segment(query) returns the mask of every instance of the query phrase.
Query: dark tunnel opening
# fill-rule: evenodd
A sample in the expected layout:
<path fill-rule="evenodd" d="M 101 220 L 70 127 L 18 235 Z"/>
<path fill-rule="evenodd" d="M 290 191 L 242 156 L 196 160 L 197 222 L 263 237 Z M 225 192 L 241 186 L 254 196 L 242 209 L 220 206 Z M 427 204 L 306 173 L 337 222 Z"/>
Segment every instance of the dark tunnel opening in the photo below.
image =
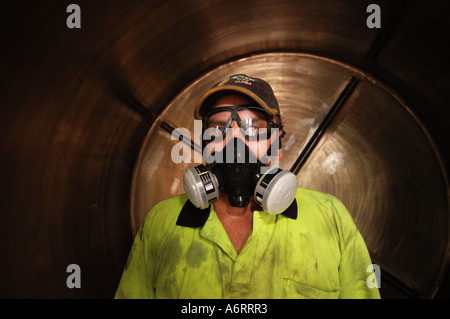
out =
<path fill-rule="evenodd" d="M 2 45 L 0 68 L 3 78 L 0 96 L 0 239 L 2 298 L 113 298 L 135 234 L 147 207 L 181 189 L 174 182 L 181 169 L 162 163 L 173 144 L 165 128 L 185 126 L 183 115 L 189 116 L 201 88 L 210 86 L 214 79 L 235 69 L 244 69 L 271 79 L 291 121 L 288 125 L 293 135 L 285 164 L 297 172 L 298 179 L 306 185 L 340 195 L 349 207 L 376 263 L 382 266 L 382 298 L 450 298 L 450 279 L 448 267 L 449 239 L 448 173 L 449 161 L 450 42 L 449 4 L 444 1 L 375 1 L 381 8 L 381 29 L 367 27 L 369 1 L 183 1 L 84 1 L 75 1 L 81 9 L 81 28 L 70 29 L 66 26 L 68 1 L 6 1 L 0 23 Z M 81 288 L 67 288 L 69 264 L 79 264 L 82 273 Z M 329 112 L 349 83 L 353 85 L 334 115 Z M 313 144 L 309 152 L 304 147 L 308 140 Z"/>

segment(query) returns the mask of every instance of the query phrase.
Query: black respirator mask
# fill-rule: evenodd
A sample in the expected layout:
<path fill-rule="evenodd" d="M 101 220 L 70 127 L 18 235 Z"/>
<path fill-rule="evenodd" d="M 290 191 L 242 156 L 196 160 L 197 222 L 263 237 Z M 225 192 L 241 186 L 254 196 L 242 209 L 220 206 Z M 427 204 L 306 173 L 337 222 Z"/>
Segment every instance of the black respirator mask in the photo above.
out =
<path fill-rule="evenodd" d="M 235 137 L 228 140 L 222 151 L 216 152 L 205 158 L 206 165 L 202 164 L 195 167 L 188 167 L 183 176 L 184 188 L 189 199 L 197 208 L 204 209 L 219 198 L 220 191 L 227 194 L 230 205 L 236 207 L 247 207 L 251 197 L 269 214 L 279 214 L 286 210 L 295 198 L 296 191 L 298 186 L 296 176 L 291 172 L 274 167 L 266 166 L 270 153 L 271 147 L 260 160 L 254 155 L 242 139 Z M 237 121 L 246 138 L 269 140 L 272 128 L 277 127 L 268 117 L 266 123 L 265 127 L 252 127 L 248 121 L 242 121 L 238 114 L 239 110 L 248 109 L 252 110 L 252 106 L 233 106 L 213 109 L 204 119 L 204 129 L 214 129 L 212 133 L 225 135 L 226 129 L 230 127 L 233 120 Z M 217 127 L 209 126 L 208 119 L 218 112 L 231 112 L 228 120 L 224 125 Z"/>

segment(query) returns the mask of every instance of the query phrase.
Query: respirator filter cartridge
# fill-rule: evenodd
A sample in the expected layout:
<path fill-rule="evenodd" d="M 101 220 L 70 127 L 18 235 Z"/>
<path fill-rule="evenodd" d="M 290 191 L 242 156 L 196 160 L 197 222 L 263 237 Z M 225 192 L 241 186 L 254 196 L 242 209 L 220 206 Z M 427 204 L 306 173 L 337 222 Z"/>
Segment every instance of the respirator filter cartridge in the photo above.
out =
<path fill-rule="evenodd" d="M 298 185 L 296 175 L 289 171 L 278 169 L 275 173 L 271 171 L 261 176 L 258 181 L 255 188 L 254 197 L 255 201 L 268 213 L 274 215 L 284 212 L 291 204 L 295 198 Z"/>
<path fill-rule="evenodd" d="M 203 209 L 207 208 L 209 204 L 217 200 L 219 195 L 219 187 L 218 182 L 216 176 L 203 165 L 201 165 L 194 167 L 189 167 L 185 170 L 183 178 L 184 184 L 184 188 L 187 195 L 191 202 L 198 208 Z"/>

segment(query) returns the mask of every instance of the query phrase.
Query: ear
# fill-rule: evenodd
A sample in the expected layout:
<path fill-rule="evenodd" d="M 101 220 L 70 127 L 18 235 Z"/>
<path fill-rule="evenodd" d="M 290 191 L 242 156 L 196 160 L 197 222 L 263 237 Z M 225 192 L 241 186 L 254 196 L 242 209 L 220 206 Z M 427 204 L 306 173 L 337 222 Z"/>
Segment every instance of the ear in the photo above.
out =
<path fill-rule="evenodd" d="M 283 148 L 281 147 L 278 152 L 279 158 L 280 161 L 283 155 Z"/>

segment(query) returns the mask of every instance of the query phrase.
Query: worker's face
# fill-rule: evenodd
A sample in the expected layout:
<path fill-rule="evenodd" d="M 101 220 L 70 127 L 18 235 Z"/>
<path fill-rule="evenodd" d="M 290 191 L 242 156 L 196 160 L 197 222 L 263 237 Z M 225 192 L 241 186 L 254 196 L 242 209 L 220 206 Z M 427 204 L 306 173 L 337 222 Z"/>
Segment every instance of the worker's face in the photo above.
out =
<path fill-rule="evenodd" d="M 236 112 L 240 120 L 239 124 L 237 119 L 233 118 L 228 129 L 226 129 L 226 137 L 216 138 L 211 138 L 211 142 L 207 142 L 206 149 L 206 154 L 211 154 L 214 152 L 220 152 L 231 139 L 238 138 L 242 140 L 256 157 L 260 160 L 266 154 L 272 143 L 277 142 L 281 131 L 275 130 L 276 134 L 272 134 L 267 138 L 270 128 L 267 127 L 267 118 L 265 113 L 256 109 L 243 109 Z M 215 135 L 229 123 L 231 111 L 220 111 L 220 108 L 224 107 L 248 105 L 255 105 L 255 102 L 248 98 L 238 95 L 229 95 L 218 99 L 211 109 L 214 114 L 207 116 L 205 129 L 210 129 L 211 134 Z M 277 148 L 276 152 L 271 152 L 279 155 L 278 159 L 281 159 L 282 154 L 282 150 Z M 214 109 L 221 112 L 214 113 Z"/>

